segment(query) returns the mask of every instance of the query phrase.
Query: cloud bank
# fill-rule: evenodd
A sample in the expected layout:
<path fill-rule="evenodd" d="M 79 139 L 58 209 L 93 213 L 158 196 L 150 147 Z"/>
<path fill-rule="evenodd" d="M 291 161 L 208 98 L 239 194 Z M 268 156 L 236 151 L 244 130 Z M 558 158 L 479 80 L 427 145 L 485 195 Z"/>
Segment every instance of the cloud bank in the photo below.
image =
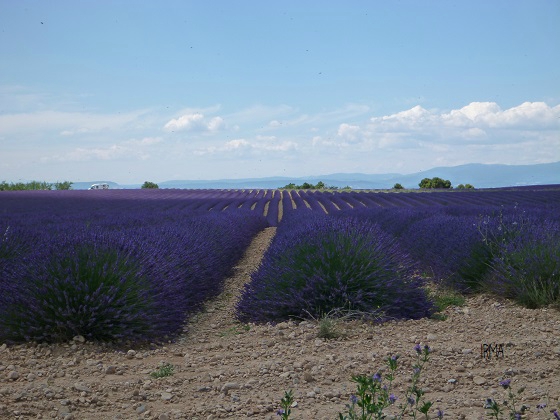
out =
<path fill-rule="evenodd" d="M 226 177 L 233 172 L 238 177 L 285 175 L 301 176 L 339 172 L 358 172 L 373 173 L 394 172 L 409 173 L 437 166 L 452 166 L 468 163 L 530 164 L 560 161 L 560 105 L 552 106 L 544 102 L 526 102 L 503 110 L 496 102 L 473 102 L 456 109 L 444 110 L 417 105 L 398 112 L 374 115 L 368 106 L 353 104 L 334 109 L 311 113 L 287 105 L 275 106 L 261 105 L 225 112 L 218 105 L 208 108 L 190 108 L 171 114 L 155 110 L 136 110 L 114 114 L 52 110 L 42 110 L 0 114 L 0 142 L 3 151 L 0 167 L 6 179 L 26 179 L 32 172 L 36 178 L 49 179 L 53 176 L 66 179 L 65 168 L 68 164 L 83 171 L 82 179 L 95 171 L 98 164 L 103 166 L 105 179 L 112 176 L 106 171 L 114 171 L 116 182 L 135 182 L 135 179 L 122 180 L 117 178 L 120 173 L 137 174 L 144 166 L 164 180 L 176 178 L 193 179 Z"/>

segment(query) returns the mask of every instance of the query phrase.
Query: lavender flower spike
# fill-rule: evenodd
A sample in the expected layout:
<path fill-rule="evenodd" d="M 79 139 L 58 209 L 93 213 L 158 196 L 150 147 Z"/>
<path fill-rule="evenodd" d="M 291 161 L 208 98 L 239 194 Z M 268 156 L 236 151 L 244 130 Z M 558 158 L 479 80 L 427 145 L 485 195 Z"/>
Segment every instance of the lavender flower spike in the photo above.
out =
<path fill-rule="evenodd" d="M 510 385 L 511 381 L 510 379 L 505 379 L 507 380 L 500 381 L 499 384 L 501 386 L 505 389 L 508 389 Z"/>

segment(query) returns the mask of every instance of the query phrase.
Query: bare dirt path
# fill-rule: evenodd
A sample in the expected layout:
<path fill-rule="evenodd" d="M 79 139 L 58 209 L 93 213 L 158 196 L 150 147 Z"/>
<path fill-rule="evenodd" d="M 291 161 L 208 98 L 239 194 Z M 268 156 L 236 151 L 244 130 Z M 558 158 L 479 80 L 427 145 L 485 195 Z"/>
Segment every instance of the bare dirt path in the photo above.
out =
<path fill-rule="evenodd" d="M 402 354 L 393 392 L 398 398 L 396 405 L 406 403 L 404 395 L 410 379 L 416 343 L 429 344 L 433 351 L 421 383 L 429 400 L 445 412 L 445 418 L 476 420 L 484 417 L 483 404 L 487 397 L 502 401 L 508 396 L 497 382 L 510 377 L 514 390 L 524 387 L 518 403 L 529 406 L 526 418 L 553 418 L 551 410 L 560 406 L 560 312 L 552 308 L 535 310 L 524 309 L 510 302 L 487 296 L 470 297 L 464 307 L 451 307 L 446 310 L 447 319 L 443 321 L 428 319 L 392 322 L 381 325 L 353 322 L 340 325 L 341 338 L 333 340 L 317 339 L 318 327 L 314 322 L 286 322 L 275 325 L 245 325 L 234 322 L 233 311 L 240 290 L 258 264 L 274 233 L 272 228 L 257 236 L 227 283 L 224 294 L 206 305 L 205 310 L 191 322 L 183 338 L 167 345 L 116 350 L 105 346 L 79 341 L 56 345 L 0 345 L 0 419 L 178 419 L 207 420 L 223 418 L 242 419 L 278 419 L 275 413 L 285 390 L 293 390 L 296 402 L 291 418 L 301 420 L 336 419 L 355 390 L 355 384 L 350 381 L 351 375 L 376 373 L 388 355 Z M 482 358 L 480 350 L 483 344 L 500 344 L 503 351 Z M 157 379 L 150 375 L 163 365 L 173 366 L 172 374 Z M 538 403 L 548 403 L 545 412 L 536 413 Z"/>
<path fill-rule="evenodd" d="M 235 320 L 235 306 L 239 298 L 244 285 L 250 280 L 250 276 L 258 267 L 265 251 L 268 247 L 276 231 L 276 227 L 269 227 L 258 233 L 249 246 L 243 257 L 235 268 L 232 276 L 226 280 L 223 293 L 215 299 L 206 303 L 201 313 L 194 317 L 191 321 L 187 329 L 185 336 L 180 338 L 179 343 L 202 342 L 206 342 L 209 338 L 221 333 L 226 335 L 244 329 Z"/>

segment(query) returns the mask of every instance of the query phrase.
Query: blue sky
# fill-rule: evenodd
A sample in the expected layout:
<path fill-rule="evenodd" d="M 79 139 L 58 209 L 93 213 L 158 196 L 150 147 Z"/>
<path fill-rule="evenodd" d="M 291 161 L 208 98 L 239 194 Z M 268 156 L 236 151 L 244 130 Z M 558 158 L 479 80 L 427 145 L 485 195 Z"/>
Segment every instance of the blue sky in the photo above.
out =
<path fill-rule="evenodd" d="M 342 172 L 385 173 L 411 173 L 436 167 L 475 163 L 529 164 L 560 161 L 560 2 L 556 0 L 460 1 L 248 1 L 26 1 L 0 0 L 0 181 L 36 180 L 59 181 L 109 180 L 124 184 L 177 179 L 208 179 L 283 176 L 298 177 Z"/>

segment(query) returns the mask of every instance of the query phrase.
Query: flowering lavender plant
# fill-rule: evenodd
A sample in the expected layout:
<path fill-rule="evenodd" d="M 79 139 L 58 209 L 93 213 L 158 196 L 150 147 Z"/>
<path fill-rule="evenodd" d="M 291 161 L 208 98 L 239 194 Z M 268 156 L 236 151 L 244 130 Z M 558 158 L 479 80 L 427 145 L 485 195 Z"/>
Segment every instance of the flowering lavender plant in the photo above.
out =
<path fill-rule="evenodd" d="M 516 396 L 511 387 L 511 379 L 500 380 L 499 384 L 502 388 L 508 391 L 508 401 L 503 403 L 509 408 L 509 418 L 515 420 L 520 420 L 528 408 L 526 405 L 517 406 L 517 401 Z M 488 416 L 491 418 L 500 419 L 501 415 L 504 414 L 504 410 L 500 406 L 494 399 L 488 398 L 483 406 L 488 412 Z M 524 391 L 524 386 L 517 391 L 518 396 Z"/>
<path fill-rule="evenodd" d="M 294 401 L 293 392 L 290 390 L 286 392 L 284 396 L 281 400 L 281 408 L 277 410 L 276 414 L 281 417 L 282 420 L 288 420 L 291 414 L 291 408 Z"/>
<path fill-rule="evenodd" d="M 95 225 L 83 222 L 84 217 L 44 216 L 29 219 L 27 226 L 35 231 L 34 235 L 25 237 L 31 251 L 17 254 L 17 258 L 0 258 L 0 341 L 65 341 L 79 334 L 90 340 L 115 341 L 157 341 L 170 339 L 181 331 L 187 317 L 201 307 L 203 301 L 220 292 L 224 281 L 254 235 L 266 225 L 265 218 L 241 211 L 200 215 L 187 215 L 173 211 L 159 212 L 159 218 L 154 218 L 140 209 L 122 215 L 105 214 L 95 219 Z M 78 213 L 90 217 L 90 212 Z"/>
<path fill-rule="evenodd" d="M 373 375 L 360 375 L 352 377 L 353 381 L 357 383 L 357 393 L 351 396 L 346 415 L 339 413 L 339 420 L 359 420 L 382 419 L 386 417 L 385 410 L 394 405 L 398 398 L 392 392 L 392 385 L 398 365 L 399 356 L 392 356 L 385 361 L 390 372 L 383 377 L 380 372 Z M 423 399 L 424 393 L 418 384 L 421 373 L 425 364 L 429 359 L 431 350 L 428 345 L 422 346 L 418 343 L 414 349 L 417 357 L 416 362 L 413 366 L 413 372 L 411 384 L 407 390 L 399 407 L 400 411 L 396 418 L 402 419 L 406 416 L 416 417 L 420 414 L 428 419 L 432 403 Z M 445 413 L 438 408 L 436 412 L 436 417 L 442 419 Z M 383 379 L 387 380 L 387 384 L 383 384 Z"/>
<path fill-rule="evenodd" d="M 516 207 L 506 212 L 502 211 L 491 217 L 486 217 L 481 220 L 479 230 L 486 248 L 491 255 L 489 266 L 489 275 L 486 280 L 486 288 L 507 298 L 516 300 L 519 304 L 531 308 L 538 308 L 558 301 L 560 294 L 560 225 L 557 221 L 558 213 L 550 210 L 529 208 L 521 209 Z"/>
<path fill-rule="evenodd" d="M 406 254 L 401 252 L 395 240 L 374 224 L 352 218 L 319 217 L 310 212 L 308 217 L 301 215 L 294 219 L 283 221 L 278 228 L 277 234 L 266 254 L 260 267 L 244 290 L 237 311 L 239 319 L 245 322 L 277 321 L 291 317 L 311 317 L 318 319 L 335 309 L 359 311 L 377 318 L 382 314 L 391 318 L 421 318 L 432 314 L 433 306 L 424 289 L 422 281 L 414 278 L 413 264 Z"/>

